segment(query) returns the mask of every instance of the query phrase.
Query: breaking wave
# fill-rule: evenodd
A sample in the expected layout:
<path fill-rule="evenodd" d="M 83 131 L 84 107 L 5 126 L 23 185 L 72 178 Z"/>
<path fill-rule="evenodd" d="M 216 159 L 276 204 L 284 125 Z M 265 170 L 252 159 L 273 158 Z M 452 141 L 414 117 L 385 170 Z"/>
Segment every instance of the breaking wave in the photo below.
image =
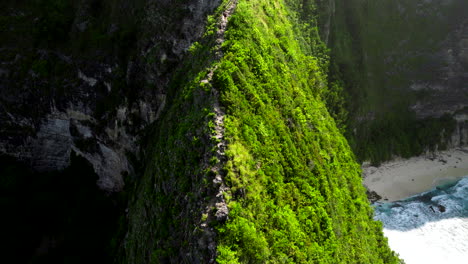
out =
<path fill-rule="evenodd" d="M 388 238 L 390 247 L 408 264 L 423 264 L 437 263 L 466 264 L 468 259 L 468 176 L 456 182 L 448 183 L 426 192 L 411 197 L 404 200 L 388 203 L 375 203 L 375 219 L 383 222 L 385 234 Z"/>

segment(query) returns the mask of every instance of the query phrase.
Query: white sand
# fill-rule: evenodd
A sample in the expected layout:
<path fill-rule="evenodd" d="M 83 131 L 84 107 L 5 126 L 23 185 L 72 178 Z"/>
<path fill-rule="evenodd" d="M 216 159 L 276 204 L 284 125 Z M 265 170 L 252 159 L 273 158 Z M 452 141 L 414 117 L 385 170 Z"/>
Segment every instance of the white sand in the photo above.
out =
<path fill-rule="evenodd" d="M 364 163 L 362 167 L 363 171 L 364 184 L 369 191 L 374 191 L 388 201 L 394 201 L 403 199 L 419 193 L 427 191 L 439 185 L 447 183 L 453 182 L 468 175 L 468 147 L 433 153 L 408 159 L 397 159 L 383 163 L 378 167 L 374 167 Z"/>

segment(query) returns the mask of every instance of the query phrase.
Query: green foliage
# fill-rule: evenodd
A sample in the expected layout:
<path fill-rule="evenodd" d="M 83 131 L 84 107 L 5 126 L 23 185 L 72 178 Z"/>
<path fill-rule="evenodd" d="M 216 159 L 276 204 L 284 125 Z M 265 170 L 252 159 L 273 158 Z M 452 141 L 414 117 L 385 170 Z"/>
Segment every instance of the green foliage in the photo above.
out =
<path fill-rule="evenodd" d="M 146 153 L 145 172 L 134 192 L 134 198 L 130 201 L 129 232 L 125 242 L 125 258 L 122 263 L 166 263 L 192 263 L 209 258 L 210 254 L 208 247 L 199 245 L 207 235 L 200 226 L 202 222 L 212 222 L 214 209 L 207 213 L 201 210 L 208 206 L 206 202 L 213 196 L 212 184 L 215 174 L 211 168 L 219 162 L 214 152 L 217 142 L 213 139 L 215 126 L 213 108 L 214 99 L 211 90 L 211 84 L 206 80 L 209 69 L 213 67 L 215 55 L 211 47 L 215 46 L 215 40 L 211 34 L 206 35 L 192 46 L 186 57 L 185 62 L 177 71 L 168 88 L 166 108 L 159 118 L 149 130 L 143 145 L 148 146 Z M 214 14 L 215 18 L 221 15 L 223 9 L 219 8 Z M 218 22 L 209 18 L 208 23 Z M 207 28 L 216 28 L 210 24 Z"/>
<path fill-rule="evenodd" d="M 201 44 L 199 42 L 195 42 L 190 46 L 188 51 L 192 54 L 196 54 L 197 50 L 201 49 L 203 48 Z"/>
<path fill-rule="evenodd" d="M 339 110 L 342 105 L 340 83 L 336 83 L 328 88 L 326 72 L 328 65 L 327 52 L 319 38 L 314 16 L 305 16 L 298 12 L 304 5 L 314 10 L 314 1 L 288 1 L 290 8 L 286 8 L 283 1 L 269 0 L 239 1 L 235 12 L 230 18 L 223 45 L 223 59 L 214 63 L 214 54 L 216 22 L 228 0 L 208 20 L 207 30 L 200 41 L 191 48 L 184 66 L 171 82 L 166 110 L 150 132 L 147 141 L 147 167 L 130 205 L 129 232 L 125 243 L 127 263 L 140 263 L 148 260 L 152 263 L 190 263 L 208 259 L 211 254 L 203 244 L 207 235 L 199 222 L 213 218 L 211 210 L 207 216 L 202 209 L 215 192 L 211 189 L 214 173 L 210 167 L 220 162 L 215 158 L 216 142 L 212 137 L 215 131 L 212 87 L 220 92 L 220 101 L 226 112 L 224 121 L 227 159 L 224 168 L 224 179 L 231 189 L 224 194 L 230 210 L 228 221 L 216 224 L 217 236 L 217 263 L 397 263 L 398 259 L 389 248 L 381 230 L 381 224 L 372 220 L 373 213 L 368 203 L 361 181 L 360 170 L 348 145 L 329 113 L 323 99 L 328 97 L 329 104 Z M 210 69 L 215 69 L 211 83 L 205 80 Z"/>
<path fill-rule="evenodd" d="M 417 119 L 412 112 L 406 111 L 402 111 L 380 117 L 372 122 L 362 124 L 356 131 L 356 142 L 353 142 L 356 153 L 362 160 L 370 160 L 375 165 L 392 158 L 392 155 L 397 155 L 406 158 L 416 155 L 422 154 L 427 149 L 433 151 L 437 149 L 445 149 L 445 143 L 446 137 L 451 135 L 451 131 L 455 130 L 456 122 L 450 115 L 445 115 L 439 118 L 435 118 Z"/>
<path fill-rule="evenodd" d="M 345 133 L 346 122 L 348 121 L 348 113 L 344 88 L 344 84 L 340 81 L 336 81 L 331 83 L 330 83 L 326 92 L 324 92 L 324 100 L 326 104 L 327 108 L 331 115 L 334 119 L 338 128 L 339 128 L 342 133 Z"/>
<path fill-rule="evenodd" d="M 220 234 L 217 260 L 221 263 L 398 263 L 397 259 L 389 249 L 383 236 L 380 224 L 372 220 L 372 211 L 367 201 L 361 181 L 359 166 L 355 163 L 353 155 L 322 100 L 326 98 L 338 118 L 344 115 L 341 84 L 337 82 L 326 88 L 327 82 L 323 67 L 327 66 L 326 57 L 321 57 L 312 51 L 314 43 L 300 41 L 305 39 L 297 25 L 305 25 L 304 18 L 292 8 L 299 2 L 289 1 L 291 8 L 287 9 L 281 1 L 258 0 L 254 1 L 240 1 L 234 14 L 230 19 L 224 47 L 224 56 L 213 76 L 213 85 L 221 90 L 221 99 L 226 108 L 227 115 L 225 120 L 226 134 L 229 144 L 226 153 L 229 159 L 225 166 L 227 182 L 231 188 L 230 219 L 227 224 L 217 227 Z M 317 23 L 311 17 L 310 25 Z"/>

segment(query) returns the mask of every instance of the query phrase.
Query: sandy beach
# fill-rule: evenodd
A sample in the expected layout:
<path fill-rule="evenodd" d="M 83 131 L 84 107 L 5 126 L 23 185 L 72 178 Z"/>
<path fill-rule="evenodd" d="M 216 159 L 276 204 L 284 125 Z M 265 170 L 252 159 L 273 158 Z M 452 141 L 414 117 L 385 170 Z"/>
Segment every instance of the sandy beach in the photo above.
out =
<path fill-rule="evenodd" d="M 460 148 L 432 153 L 408 159 L 397 159 L 383 163 L 376 168 L 365 163 L 362 165 L 364 184 L 369 191 L 374 191 L 381 196 L 383 201 L 394 201 L 403 199 L 419 193 L 427 191 L 439 185 L 447 183 L 453 182 L 468 175 L 468 147 Z"/>

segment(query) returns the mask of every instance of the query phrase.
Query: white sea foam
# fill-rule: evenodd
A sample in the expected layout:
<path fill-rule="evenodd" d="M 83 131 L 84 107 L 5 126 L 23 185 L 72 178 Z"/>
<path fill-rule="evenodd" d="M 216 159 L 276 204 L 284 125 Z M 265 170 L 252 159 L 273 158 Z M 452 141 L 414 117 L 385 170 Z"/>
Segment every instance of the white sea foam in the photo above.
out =
<path fill-rule="evenodd" d="M 418 228 L 407 231 L 392 230 L 384 228 L 384 233 L 388 238 L 389 244 L 392 249 L 399 254 L 402 259 L 408 264 L 438 264 L 442 263 L 453 264 L 466 264 L 468 261 L 468 218 L 452 218 L 450 219 L 445 219 L 435 222 L 429 222 Z"/>
<path fill-rule="evenodd" d="M 388 237 L 390 247 L 399 254 L 402 259 L 408 264 L 428 264 L 432 263 L 467 264 L 468 260 L 468 176 L 454 184 L 442 186 L 424 193 L 403 200 L 390 203 L 381 203 L 375 205 L 376 219 L 384 222 L 384 234 Z"/>

